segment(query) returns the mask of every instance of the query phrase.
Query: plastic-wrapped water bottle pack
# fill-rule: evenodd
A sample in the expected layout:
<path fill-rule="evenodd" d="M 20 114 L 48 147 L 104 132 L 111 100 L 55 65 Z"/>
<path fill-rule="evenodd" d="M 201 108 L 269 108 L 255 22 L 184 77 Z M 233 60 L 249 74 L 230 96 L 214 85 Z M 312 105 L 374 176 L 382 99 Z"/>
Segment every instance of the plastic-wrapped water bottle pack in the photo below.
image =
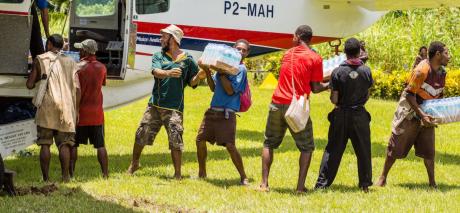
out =
<path fill-rule="evenodd" d="M 328 77 L 333 73 L 331 72 L 347 59 L 345 54 L 341 54 L 325 60 L 323 60 L 323 75 L 324 77 Z"/>
<path fill-rule="evenodd" d="M 79 52 L 71 51 L 62 51 L 63 54 L 68 56 L 72 58 L 75 62 L 79 62 L 80 60 Z"/>
<path fill-rule="evenodd" d="M 242 55 L 235 49 L 229 46 L 222 44 L 209 43 L 205 48 L 201 58 L 202 63 L 213 66 L 229 74 L 234 75 L 238 73 L 238 67 L 240 63 Z"/>
<path fill-rule="evenodd" d="M 456 122 L 460 121 L 460 97 L 451 97 L 453 98 L 436 99 L 424 101 L 424 102 L 421 106 L 422 110 L 433 117 L 437 123 L 442 124 Z"/>

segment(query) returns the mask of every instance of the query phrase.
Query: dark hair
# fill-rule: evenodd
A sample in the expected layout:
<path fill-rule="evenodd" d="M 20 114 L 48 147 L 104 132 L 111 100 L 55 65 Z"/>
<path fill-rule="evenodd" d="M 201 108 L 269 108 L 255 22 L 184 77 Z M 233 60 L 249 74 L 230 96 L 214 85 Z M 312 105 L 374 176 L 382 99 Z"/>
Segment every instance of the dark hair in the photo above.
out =
<path fill-rule="evenodd" d="M 344 46 L 345 46 L 345 48 L 344 50 L 347 56 L 350 57 L 355 57 L 359 55 L 361 50 L 361 45 L 360 41 L 355 38 L 351 38 L 347 39 Z"/>
<path fill-rule="evenodd" d="M 235 46 L 240 43 L 242 43 L 246 45 L 248 49 L 248 51 L 249 51 L 251 47 L 249 42 L 245 39 L 238 39 L 235 43 L 235 45 L 233 46 Z"/>
<path fill-rule="evenodd" d="M 306 25 L 302 25 L 298 27 L 295 32 L 295 35 L 299 37 L 303 42 L 308 43 L 310 42 L 313 35 L 313 32 L 310 26 Z"/>
<path fill-rule="evenodd" d="M 427 52 L 428 50 L 426 46 L 421 46 L 419 49 L 419 54 L 424 48 Z"/>
<path fill-rule="evenodd" d="M 64 44 L 64 40 L 62 36 L 58 34 L 54 34 L 50 36 L 49 36 L 46 43 L 50 42 L 51 43 L 53 47 L 57 48 L 62 49 L 62 48 Z"/>
<path fill-rule="evenodd" d="M 434 57 L 438 51 L 441 53 L 445 50 L 445 46 L 446 46 L 445 44 L 439 41 L 435 41 L 430 44 L 428 52 L 429 56 L 430 59 Z"/>

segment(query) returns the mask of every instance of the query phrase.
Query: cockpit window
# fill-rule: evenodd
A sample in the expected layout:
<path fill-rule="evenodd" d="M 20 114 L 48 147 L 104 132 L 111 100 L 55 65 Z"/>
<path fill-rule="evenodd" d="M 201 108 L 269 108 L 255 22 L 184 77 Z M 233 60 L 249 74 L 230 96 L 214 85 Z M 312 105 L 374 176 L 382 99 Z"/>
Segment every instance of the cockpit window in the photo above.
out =
<path fill-rule="evenodd" d="M 115 12 L 115 0 L 76 0 L 76 12 L 77 16 L 82 17 L 90 17 L 105 16 L 109 16 L 114 14 Z"/>
<path fill-rule="evenodd" d="M 0 0 L 0 3 L 11 3 L 16 4 L 23 3 L 24 0 Z"/>
<path fill-rule="evenodd" d="M 151 14 L 167 12 L 169 9 L 169 0 L 136 0 L 136 12 L 139 14 Z"/>

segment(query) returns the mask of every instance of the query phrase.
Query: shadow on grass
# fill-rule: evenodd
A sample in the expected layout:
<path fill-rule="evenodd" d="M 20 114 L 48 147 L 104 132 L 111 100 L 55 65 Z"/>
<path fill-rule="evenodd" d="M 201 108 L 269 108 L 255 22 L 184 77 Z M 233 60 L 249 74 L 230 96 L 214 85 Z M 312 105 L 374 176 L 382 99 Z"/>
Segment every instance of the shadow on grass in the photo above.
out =
<path fill-rule="evenodd" d="M 108 198 L 97 199 L 83 191 L 80 187 L 76 188 L 69 188 L 58 184 L 55 190 L 57 191 L 43 193 L 39 191 L 35 190 L 30 191 L 30 189 L 24 188 L 19 189 L 26 193 L 18 197 L 5 197 L 0 200 L 0 209 L 6 210 L 7 208 L 9 212 L 67 212 L 114 212 L 135 212 L 133 208 L 129 208 L 116 204 L 117 200 L 111 200 Z M 35 188 L 40 188 L 40 186 L 36 186 Z M 28 187 L 33 189 L 35 187 Z"/>
<path fill-rule="evenodd" d="M 436 189 L 432 189 L 434 188 L 429 187 L 428 183 L 402 183 L 396 185 L 402 187 L 407 188 L 413 190 L 419 189 L 423 189 L 429 191 L 435 191 L 446 192 L 448 191 L 460 189 L 460 186 L 458 185 L 453 185 L 442 183 L 441 183 L 437 185 L 439 187 Z"/>
<path fill-rule="evenodd" d="M 215 186 L 223 188 L 226 188 L 234 186 L 248 187 L 253 185 L 257 184 L 253 178 L 249 178 L 249 186 L 241 186 L 240 183 L 240 179 L 238 176 L 237 178 L 225 179 L 208 178 L 202 179 L 202 180 L 212 184 Z"/>

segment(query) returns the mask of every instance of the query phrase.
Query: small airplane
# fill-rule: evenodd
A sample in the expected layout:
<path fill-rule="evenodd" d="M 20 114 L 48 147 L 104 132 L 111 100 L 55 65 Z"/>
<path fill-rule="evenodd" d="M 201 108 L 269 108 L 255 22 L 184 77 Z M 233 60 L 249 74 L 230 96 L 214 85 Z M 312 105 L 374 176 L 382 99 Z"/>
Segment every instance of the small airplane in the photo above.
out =
<path fill-rule="evenodd" d="M 313 44 L 331 41 L 359 33 L 373 24 L 389 10 L 395 9 L 426 8 L 445 6 L 460 7 L 460 1 L 456 0 L 327 0 L 292 0 L 288 1 L 266 0 L 115 0 L 98 0 L 92 1 L 72 0 L 69 13 L 69 38 L 71 51 L 75 51 L 72 44 L 91 37 L 99 42 L 98 59 L 107 65 L 109 81 L 104 90 L 104 108 L 115 107 L 143 97 L 149 93 L 153 82 L 150 72 L 152 53 L 160 50 L 159 44 L 160 30 L 170 24 L 175 24 L 182 28 L 185 34 L 181 48 L 191 53 L 197 59 L 206 45 L 211 42 L 216 43 L 230 44 L 240 38 L 245 38 L 253 44 L 251 56 L 259 55 L 291 47 L 293 31 L 301 24 L 309 24 L 314 31 Z M 0 0 L 0 28 L 3 35 L 0 41 L 0 80 L 0 97 L 32 97 L 35 92 L 25 89 L 25 77 L 28 73 L 27 60 L 31 24 L 30 19 L 31 0 Z"/>

